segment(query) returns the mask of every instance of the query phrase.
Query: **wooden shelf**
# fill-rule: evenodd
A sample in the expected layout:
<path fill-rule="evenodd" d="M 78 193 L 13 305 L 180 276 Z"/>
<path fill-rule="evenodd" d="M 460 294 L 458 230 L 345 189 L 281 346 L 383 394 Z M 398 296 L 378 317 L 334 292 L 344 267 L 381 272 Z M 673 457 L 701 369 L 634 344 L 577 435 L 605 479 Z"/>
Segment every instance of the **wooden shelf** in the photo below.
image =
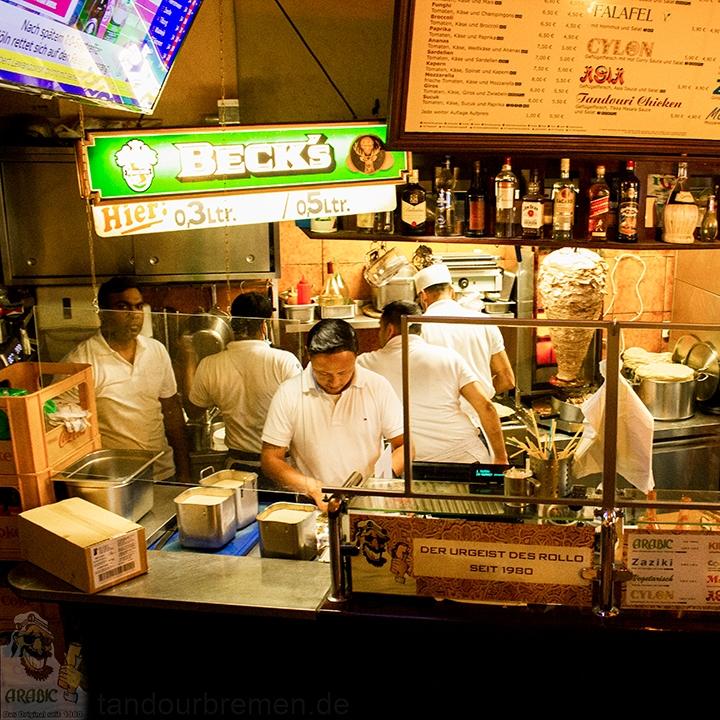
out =
<path fill-rule="evenodd" d="M 600 248 L 611 250 L 716 250 L 720 249 L 720 240 L 712 243 L 702 242 L 679 244 L 667 243 L 655 240 L 645 240 L 634 243 L 624 243 L 608 241 L 590 241 L 578 238 L 571 242 L 559 242 L 548 239 L 526 239 L 519 237 L 510 238 L 451 236 L 408 236 L 396 234 L 378 234 L 360 233 L 353 231 L 338 231 L 334 233 L 315 233 L 302 228 L 304 232 L 309 238 L 323 240 L 360 240 L 382 242 L 409 242 L 425 244 L 432 243 L 447 243 L 489 245 L 505 245 L 557 249 L 563 247 L 577 247 Z"/>

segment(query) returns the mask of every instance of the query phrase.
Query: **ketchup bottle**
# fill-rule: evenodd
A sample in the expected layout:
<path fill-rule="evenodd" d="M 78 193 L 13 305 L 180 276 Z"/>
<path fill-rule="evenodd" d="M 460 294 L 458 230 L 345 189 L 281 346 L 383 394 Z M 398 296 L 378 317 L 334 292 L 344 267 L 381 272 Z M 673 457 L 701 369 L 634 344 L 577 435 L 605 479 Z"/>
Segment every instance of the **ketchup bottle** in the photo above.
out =
<path fill-rule="evenodd" d="M 311 304 L 311 284 L 302 276 L 300 280 L 297 285 L 297 304 Z"/>

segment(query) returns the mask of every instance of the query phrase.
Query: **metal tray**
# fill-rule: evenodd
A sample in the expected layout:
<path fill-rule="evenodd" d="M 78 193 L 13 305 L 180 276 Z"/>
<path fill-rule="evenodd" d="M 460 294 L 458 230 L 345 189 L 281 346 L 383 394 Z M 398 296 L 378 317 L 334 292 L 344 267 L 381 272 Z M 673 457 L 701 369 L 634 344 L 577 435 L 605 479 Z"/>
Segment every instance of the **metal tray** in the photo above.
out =
<path fill-rule="evenodd" d="M 80 497 L 134 522 L 138 520 L 152 509 L 154 500 L 153 469 L 154 462 L 162 455 L 162 451 L 154 451 L 134 449 L 107 449 L 93 451 L 52 477 L 58 497 Z"/>

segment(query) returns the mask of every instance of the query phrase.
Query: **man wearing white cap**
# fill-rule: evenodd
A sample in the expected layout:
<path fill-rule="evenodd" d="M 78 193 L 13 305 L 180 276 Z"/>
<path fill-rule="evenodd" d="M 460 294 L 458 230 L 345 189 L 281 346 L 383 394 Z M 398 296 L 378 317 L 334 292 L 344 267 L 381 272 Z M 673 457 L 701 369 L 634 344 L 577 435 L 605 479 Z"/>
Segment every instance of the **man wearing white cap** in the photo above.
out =
<path fill-rule="evenodd" d="M 498 326 L 483 324 L 422 323 L 422 335 L 430 343 L 453 348 L 466 360 L 478 377 L 483 390 L 490 398 L 515 386 L 515 375 L 504 347 L 504 340 Z M 435 263 L 419 271 L 414 278 L 419 301 L 425 316 L 470 317 L 486 317 L 480 313 L 464 307 L 455 300 L 450 271 L 446 264 Z"/>

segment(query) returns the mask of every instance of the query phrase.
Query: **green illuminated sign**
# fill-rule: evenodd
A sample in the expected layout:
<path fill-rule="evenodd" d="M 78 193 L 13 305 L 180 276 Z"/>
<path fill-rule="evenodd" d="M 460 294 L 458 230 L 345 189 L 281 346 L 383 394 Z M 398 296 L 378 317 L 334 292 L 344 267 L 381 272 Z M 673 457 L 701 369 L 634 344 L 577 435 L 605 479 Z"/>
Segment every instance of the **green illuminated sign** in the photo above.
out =
<path fill-rule="evenodd" d="M 390 151 L 385 147 L 387 128 L 385 124 L 353 123 L 323 125 L 224 127 L 211 129 L 161 130 L 152 131 L 93 133 L 82 146 L 85 193 L 100 201 L 244 191 L 277 190 L 290 187 L 400 182 L 401 174 L 408 166 L 406 152 Z"/>

